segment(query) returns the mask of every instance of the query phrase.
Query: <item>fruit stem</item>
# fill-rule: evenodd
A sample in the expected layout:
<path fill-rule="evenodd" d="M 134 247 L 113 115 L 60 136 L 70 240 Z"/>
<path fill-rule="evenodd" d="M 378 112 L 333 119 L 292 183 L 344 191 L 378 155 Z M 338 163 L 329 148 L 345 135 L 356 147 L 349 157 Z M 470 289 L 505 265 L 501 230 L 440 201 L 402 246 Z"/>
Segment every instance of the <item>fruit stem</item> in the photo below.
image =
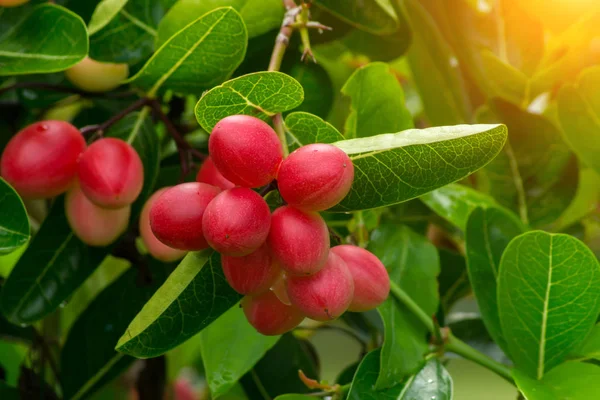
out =
<path fill-rule="evenodd" d="M 288 148 L 284 122 L 283 119 L 282 114 L 276 114 L 273 118 L 273 122 L 275 130 L 281 143 L 283 152 L 284 158 L 290 153 Z"/>
<path fill-rule="evenodd" d="M 92 125 L 86 126 L 80 129 L 81 134 L 88 137 L 94 133 L 103 133 L 107 129 L 119 121 L 132 112 L 137 110 L 143 107 L 148 104 L 148 99 L 142 98 L 136 101 L 118 113 L 113 116 L 109 119 L 101 124 L 96 125 Z"/>

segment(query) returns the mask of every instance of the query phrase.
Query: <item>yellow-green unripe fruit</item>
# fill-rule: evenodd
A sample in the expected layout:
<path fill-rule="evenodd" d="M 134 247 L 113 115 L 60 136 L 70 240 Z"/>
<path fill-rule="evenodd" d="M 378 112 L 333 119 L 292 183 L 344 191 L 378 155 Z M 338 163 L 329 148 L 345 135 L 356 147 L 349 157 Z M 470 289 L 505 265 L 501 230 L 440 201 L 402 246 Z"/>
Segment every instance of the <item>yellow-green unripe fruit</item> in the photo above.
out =
<path fill-rule="evenodd" d="M 89 92 L 106 92 L 114 89 L 121 85 L 124 80 L 128 77 L 129 69 L 127 64 L 120 64 L 99 62 L 87 57 L 76 65 L 65 71 L 65 75 L 71 83 L 79 88 Z"/>

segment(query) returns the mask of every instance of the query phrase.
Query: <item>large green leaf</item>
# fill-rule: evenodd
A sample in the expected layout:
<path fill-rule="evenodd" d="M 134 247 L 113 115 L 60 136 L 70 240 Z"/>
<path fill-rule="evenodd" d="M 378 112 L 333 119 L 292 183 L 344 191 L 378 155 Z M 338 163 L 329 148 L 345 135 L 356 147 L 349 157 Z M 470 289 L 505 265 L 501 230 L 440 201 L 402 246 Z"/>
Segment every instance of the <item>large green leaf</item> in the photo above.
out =
<path fill-rule="evenodd" d="M 342 93 L 351 98 L 352 102 L 351 111 L 346 124 L 345 136 L 348 138 L 367 137 L 385 133 L 398 132 L 413 128 L 412 118 L 404 103 L 404 95 L 401 85 L 386 63 L 376 62 L 356 70 L 348 80 L 342 89 Z M 376 97 L 372 93 L 377 93 Z"/>
<path fill-rule="evenodd" d="M 592 364 L 576 362 L 567 362 L 557 367 L 545 375 L 541 381 L 533 379 L 519 370 L 513 370 L 512 374 L 519 389 L 524 395 L 527 400 L 566 400 L 591 399 L 596 398 L 600 390 L 600 367 Z"/>
<path fill-rule="evenodd" d="M 436 248 L 425 237 L 415 233 L 405 226 L 382 225 L 372 233 L 369 249 L 380 259 L 387 268 L 391 281 L 397 283 L 427 314 L 432 315 L 437 311 L 439 300 L 437 278 L 440 271 L 439 257 Z M 424 364 L 424 356 L 428 349 L 427 337 L 428 329 L 404 306 L 391 296 L 378 308 L 384 322 L 385 330 L 384 343 L 381 352 L 381 368 L 376 386 L 380 389 L 394 386 L 408 375 L 416 372 Z"/>
<path fill-rule="evenodd" d="M 345 139 L 337 129 L 327 122 L 315 115 L 304 112 L 294 112 L 286 115 L 285 122 L 288 145 L 290 152 L 302 146 L 313 143 L 333 143 Z"/>
<path fill-rule="evenodd" d="M 0 178 L 0 254 L 7 254 L 27 243 L 30 237 L 30 229 L 28 216 L 23 202 L 15 191 L 4 179 Z"/>
<path fill-rule="evenodd" d="M 205 131 L 210 132 L 217 122 L 227 116 L 239 114 L 251 115 L 265 120 L 270 116 L 293 109 L 302 103 L 304 96 L 302 86 L 294 79 L 285 74 L 278 72 L 258 72 L 239 77 L 226 82 L 203 94 L 195 108 L 195 114 L 199 123 Z"/>
<path fill-rule="evenodd" d="M 564 136 L 566 140 L 578 157 L 600 174 L 600 139 L 600 66 L 588 69 L 582 73 L 576 85 L 567 85 L 562 88 L 558 97 L 558 113 Z"/>
<path fill-rule="evenodd" d="M 261 359 L 270 348 L 274 346 L 280 337 L 276 336 L 265 336 L 259 333 L 248 322 L 240 307 L 232 307 L 204 330 L 200 334 L 201 351 L 207 382 L 213 397 L 218 397 L 228 392 L 237 382 L 246 373 Z"/>
<path fill-rule="evenodd" d="M 481 316 L 490 335 L 494 340 L 504 351 L 508 353 L 508 347 L 502 331 L 498 312 L 497 297 L 497 283 L 501 258 L 505 249 L 513 238 L 523 233 L 525 229 L 519 220 L 511 213 L 500 208 L 492 207 L 485 208 L 477 207 L 468 217 L 465 234 L 466 246 L 467 268 L 471 284 L 480 310 Z"/>
<path fill-rule="evenodd" d="M 394 33 L 397 29 L 397 22 L 395 14 L 389 0 L 376 0 L 365 2 L 360 1 L 346 2 L 341 2 L 337 0 L 317 0 L 316 5 L 324 8 L 339 18 L 363 30 L 377 34 L 385 34 Z"/>
<path fill-rule="evenodd" d="M 237 11 L 229 7 L 223 7 L 206 14 L 193 21 L 163 44 L 134 77 L 128 80 L 147 91 L 149 96 L 155 96 L 160 88 L 170 89 L 179 93 L 199 94 L 204 90 L 220 83 L 227 79 L 242 61 L 245 55 L 247 44 L 247 32 L 243 20 Z"/>
<path fill-rule="evenodd" d="M 593 329 L 590 333 L 577 349 L 572 352 L 570 356 L 573 358 L 584 359 L 593 359 L 600 360 L 600 324 L 596 324 Z"/>
<path fill-rule="evenodd" d="M 241 296 L 231 289 L 223 275 L 220 262 L 220 255 L 209 250 L 189 253 L 164 283 L 131 322 L 115 346 L 117 351 L 139 358 L 148 358 L 160 355 L 188 339 L 206 327 L 239 301 Z"/>
<path fill-rule="evenodd" d="M 376 349 L 371 352 L 362 360 L 356 373 L 348 394 L 347 400 L 418 400 L 424 399 L 451 400 L 453 391 L 453 383 L 449 374 L 437 358 L 430 358 L 422 368 L 403 381 L 398 381 L 395 386 L 382 390 L 375 389 L 375 383 L 379 374 L 379 366 L 380 350 Z"/>
<path fill-rule="evenodd" d="M 158 28 L 157 46 L 160 46 L 178 31 L 199 16 L 202 15 L 219 7 L 230 6 L 240 13 L 247 28 L 249 38 L 257 37 L 271 30 L 279 27 L 282 23 L 284 12 L 284 8 L 281 0 L 179 0 L 169 11 L 161 21 Z"/>
<path fill-rule="evenodd" d="M 106 26 L 111 20 L 117 16 L 129 0 L 102 0 L 97 5 L 88 24 L 88 32 L 91 36 Z"/>
<path fill-rule="evenodd" d="M 506 127 L 502 125 L 459 125 L 455 126 L 408 130 L 394 134 L 385 134 L 372 137 L 347 140 L 333 143 L 348 154 L 354 163 L 355 177 L 351 191 L 342 202 L 329 211 L 353 211 L 391 205 L 415 198 L 435 189 L 464 178 L 488 163 L 498 154 L 504 145 L 507 135 Z"/>
<path fill-rule="evenodd" d="M 33 7 L 0 8 L 0 66 L 0 76 L 55 72 L 64 70 L 74 65 L 83 59 L 88 51 L 88 38 L 86 26 L 80 17 L 65 8 L 52 4 L 44 4 Z"/>
<path fill-rule="evenodd" d="M 600 311 L 600 266 L 594 255 L 582 242 L 568 235 L 533 231 L 514 238 L 505 250 L 501 260 L 498 282 L 498 308 L 501 326 L 514 366 L 530 376 L 541 380 L 545 373 L 562 362 L 570 352 L 582 342 L 592 329 Z"/>
<path fill-rule="evenodd" d="M 115 351 L 113 347 L 131 320 L 165 280 L 167 276 L 168 266 L 153 259 L 148 264 L 151 279 L 149 283 L 140 278 L 140 265 L 133 266 L 100 293 L 95 298 L 78 318 L 71 328 L 61 352 L 61 373 L 69 377 L 63 384 L 64 397 L 74 400 L 87 397 L 115 377 L 136 359 Z M 82 355 L 86 356 L 82 364 Z"/>
<path fill-rule="evenodd" d="M 0 308 L 7 319 L 13 323 L 22 324 L 30 324 L 50 314 L 76 290 L 102 261 L 109 252 L 111 248 L 101 248 L 89 247 L 79 240 L 72 232 L 64 213 L 63 197 L 59 197 L 55 202 L 44 222 L 26 250 L 15 266 L 3 287 L 0 297 Z"/>

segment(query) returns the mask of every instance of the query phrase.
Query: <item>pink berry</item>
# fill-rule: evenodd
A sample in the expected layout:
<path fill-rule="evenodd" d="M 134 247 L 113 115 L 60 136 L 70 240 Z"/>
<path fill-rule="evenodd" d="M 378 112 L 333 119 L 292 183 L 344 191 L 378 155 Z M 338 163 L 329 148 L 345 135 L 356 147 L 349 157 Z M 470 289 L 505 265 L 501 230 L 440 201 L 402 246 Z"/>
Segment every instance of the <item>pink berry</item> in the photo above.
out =
<path fill-rule="evenodd" d="M 259 249 L 245 256 L 237 257 L 222 255 L 221 258 L 222 267 L 226 278 L 231 287 L 239 293 L 246 295 L 253 295 L 261 293 L 268 290 L 278 276 L 280 271 L 265 243 Z"/>
<path fill-rule="evenodd" d="M 215 165 L 225 178 L 237 185 L 253 188 L 265 185 L 274 179 L 283 157 L 282 148 L 276 133 L 268 124 L 257 118 L 244 115 L 233 115 L 219 121 L 212 130 L 209 140 L 209 152 Z"/>
<path fill-rule="evenodd" d="M 325 264 L 330 246 L 328 229 L 326 223 L 318 213 L 304 212 L 289 206 L 279 207 L 273 214 L 271 221 L 271 228 L 268 238 L 269 246 L 281 268 L 293 275 L 309 275 L 318 272 Z"/>
<path fill-rule="evenodd" d="M 88 198 L 100 207 L 111 208 L 119 208 L 133 203 L 139 195 L 142 189 L 144 177 L 142 161 L 134 148 L 123 140 L 112 138 L 103 138 L 91 144 L 81 156 L 79 162 L 79 179 L 82 189 Z"/>
<path fill-rule="evenodd" d="M 360 247 L 351 245 L 340 245 L 332 248 L 331 251 L 343 259 L 352 275 L 354 283 L 354 296 L 352 302 L 349 307 L 349 311 L 360 312 L 366 311 L 375 308 L 385 301 L 389 293 L 390 287 L 390 279 L 387 270 L 381 261 L 372 253 Z"/>
<path fill-rule="evenodd" d="M 271 217 L 269 207 L 263 198 L 255 192 L 247 188 L 234 188 L 225 191 L 218 195 L 207 207 L 203 217 L 203 231 L 208 244 L 220 253 L 231 256 L 244 256 L 258 249 L 265 241 L 269 232 Z"/>
<path fill-rule="evenodd" d="M 222 190 L 226 190 L 235 187 L 235 185 L 224 177 L 217 169 L 212 160 L 209 156 L 202 164 L 198 172 L 196 177 L 196 181 L 205 183 L 221 188 Z"/>
<path fill-rule="evenodd" d="M 308 211 L 321 211 L 332 207 L 339 203 L 350 191 L 354 176 L 354 168 L 351 160 L 345 152 L 335 146 L 327 144 L 310 144 L 297 149 L 283 161 L 280 167 L 277 178 L 278 187 L 281 195 L 289 205 Z"/>
<path fill-rule="evenodd" d="M 77 159 L 85 149 L 86 145 L 85 141 L 79 130 L 69 123 L 61 121 L 47 120 L 29 125 L 16 134 L 8 143 L 3 152 L 0 167 L 2 177 L 24 198 L 51 198 L 64 192 L 74 185 L 77 173 Z"/>
<path fill-rule="evenodd" d="M 177 249 L 189 251 L 196 251 L 208 248 L 208 244 L 202 232 L 202 219 L 208 205 L 220 192 L 219 188 L 203 183 L 191 182 L 177 185 L 165 191 L 155 200 L 150 210 L 150 226 L 157 239 L 167 246 Z"/>
<path fill-rule="evenodd" d="M 294 276 L 296 277 L 289 276 L 287 282 L 287 291 L 292 305 L 294 305 L 309 318 L 319 321 L 326 321 L 336 319 L 347 310 L 353 298 L 354 286 L 352 276 L 346 264 L 340 257 L 335 254 L 330 252 L 326 263 L 322 270 L 311 276 L 304 277 Z"/>
<path fill-rule="evenodd" d="M 301 323 L 305 317 L 296 307 L 283 304 L 279 300 L 271 291 L 267 291 L 257 296 L 246 296 L 241 302 L 244 313 L 250 324 L 259 332 L 264 335 L 280 335 L 293 329 Z"/>

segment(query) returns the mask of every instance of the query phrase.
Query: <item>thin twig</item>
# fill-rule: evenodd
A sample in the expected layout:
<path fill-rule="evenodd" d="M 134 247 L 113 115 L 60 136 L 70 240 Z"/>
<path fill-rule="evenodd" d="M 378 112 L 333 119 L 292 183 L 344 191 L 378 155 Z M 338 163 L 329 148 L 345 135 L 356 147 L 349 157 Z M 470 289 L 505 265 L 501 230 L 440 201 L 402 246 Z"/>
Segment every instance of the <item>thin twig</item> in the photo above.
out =
<path fill-rule="evenodd" d="M 148 104 L 149 100 L 145 98 L 141 98 L 110 118 L 106 121 L 101 124 L 95 125 L 86 126 L 80 129 L 82 135 L 88 137 L 95 133 L 99 133 L 101 135 L 110 127 L 119 121 L 132 112 L 137 110 L 143 107 Z"/>
<path fill-rule="evenodd" d="M 16 82 L 16 83 L 0 88 L 0 95 L 11 90 L 22 89 L 34 89 L 52 91 L 61 93 L 81 95 L 79 96 L 98 98 L 98 97 L 111 98 L 119 98 L 131 96 L 135 92 L 127 91 L 103 93 L 95 93 L 89 92 L 73 87 L 42 82 Z"/>

